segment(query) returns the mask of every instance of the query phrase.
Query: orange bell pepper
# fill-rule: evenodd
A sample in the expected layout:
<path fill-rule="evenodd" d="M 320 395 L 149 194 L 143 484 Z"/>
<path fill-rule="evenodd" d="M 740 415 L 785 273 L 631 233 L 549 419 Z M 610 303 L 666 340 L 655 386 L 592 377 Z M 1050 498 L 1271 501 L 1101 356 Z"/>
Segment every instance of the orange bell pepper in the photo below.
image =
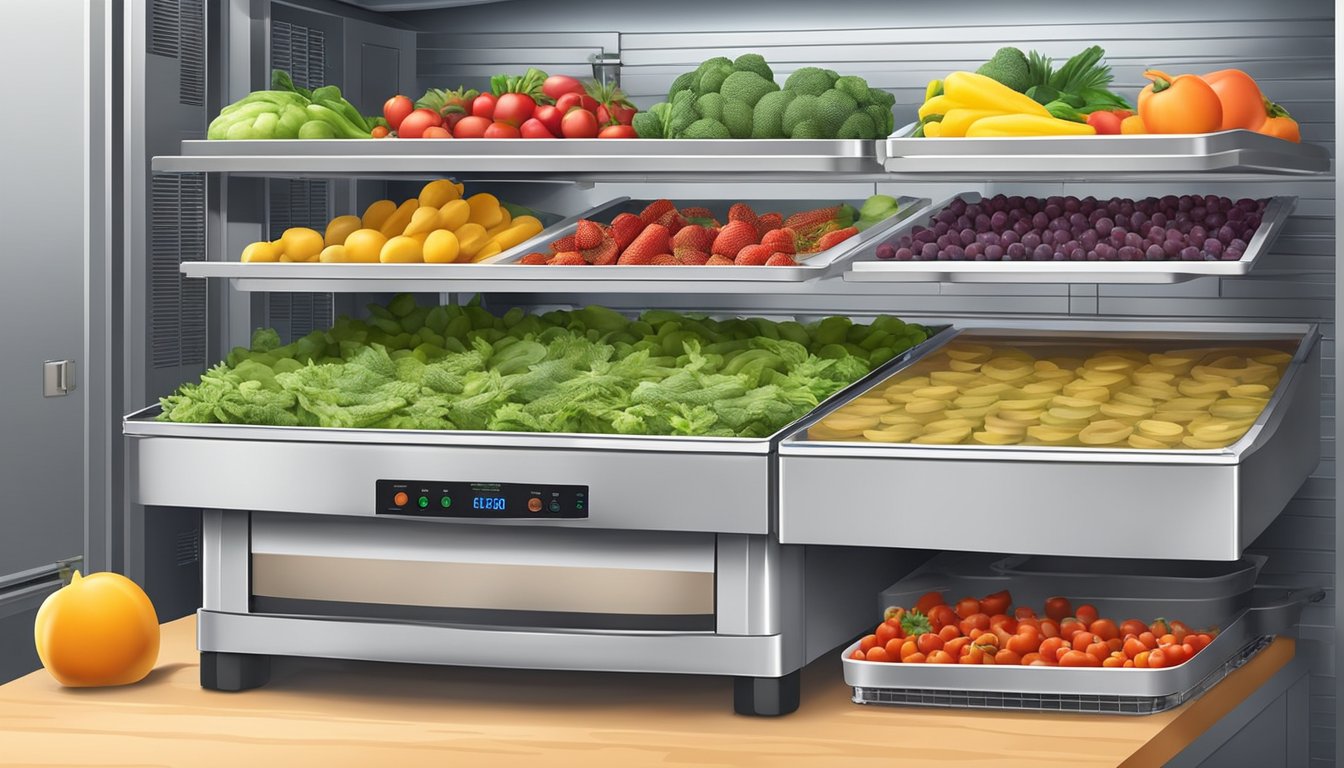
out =
<path fill-rule="evenodd" d="M 1295 142 L 1300 142 L 1300 130 L 1298 125 L 1282 107 L 1268 100 L 1251 77 L 1240 70 L 1229 69 L 1206 74 L 1201 77 L 1214 91 L 1220 99 L 1223 115 L 1221 130 L 1245 129 Z"/>
<path fill-rule="evenodd" d="M 1120 134 L 1148 134 L 1147 129 L 1141 116 L 1137 115 L 1131 115 L 1121 121 Z"/>
<path fill-rule="evenodd" d="M 1256 132 L 1297 143 L 1301 143 L 1300 129 L 1298 123 L 1293 119 L 1286 115 L 1269 117 Z"/>
<path fill-rule="evenodd" d="M 1140 94 L 1138 101 L 1138 111 L 1148 131 L 1157 134 L 1193 134 L 1219 131 L 1223 119 L 1221 102 L 1212 87 L 1197 75 L 1184 75 L 1173 77 L 1157 70 L 1147 70 L 1143 76 L 1152 81 Z"/>

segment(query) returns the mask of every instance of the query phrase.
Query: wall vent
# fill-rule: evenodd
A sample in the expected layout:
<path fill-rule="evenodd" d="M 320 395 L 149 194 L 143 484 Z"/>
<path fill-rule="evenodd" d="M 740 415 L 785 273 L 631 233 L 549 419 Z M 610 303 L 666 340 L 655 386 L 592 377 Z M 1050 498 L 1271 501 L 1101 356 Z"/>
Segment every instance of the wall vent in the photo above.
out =
<path fill-rule="evenodd" d="M 206 350 L 206 286 L 204 280 L 187 278 L 180 273 L 180 265 L 187 261 L 202 261 L 205 257 L 205 182 L 203 174 L 157 175 L 152 178 L 151 206 L 149 312 L 151 365 L 155 368 L 204 365 Z"/>

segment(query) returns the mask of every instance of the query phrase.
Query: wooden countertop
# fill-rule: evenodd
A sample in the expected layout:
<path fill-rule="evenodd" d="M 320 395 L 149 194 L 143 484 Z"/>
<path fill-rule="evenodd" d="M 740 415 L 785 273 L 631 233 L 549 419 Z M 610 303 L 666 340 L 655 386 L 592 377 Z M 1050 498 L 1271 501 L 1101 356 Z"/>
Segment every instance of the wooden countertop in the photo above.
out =
<path fill-rule="evenodd" d="M 1095 716 L 910 709 L 853 705 L 835 654 L 824 656 L 804 671 L 802 708 L 788 717 L 765 719 L 734 716 L 731 709 L 732 682 L 724 678 L 514 671 L 288 659 L 275 663 L 268 687 L 236 694 L 200 690 L 193 617 L 165 624 L 158 667 L 140 685 L 105 689 L 62 689 L 43 669 L 0 687 L 0 765 L 89 766 L 170 765 L 213 766 L 478 766 L 773 766 L 925 765 L 1012 768 L 1159 766 L 1183 749 L 1293 658 L 1294 642 L 1281 638 L 1208 694 L 1176 710 L 1147 717 Z"/>

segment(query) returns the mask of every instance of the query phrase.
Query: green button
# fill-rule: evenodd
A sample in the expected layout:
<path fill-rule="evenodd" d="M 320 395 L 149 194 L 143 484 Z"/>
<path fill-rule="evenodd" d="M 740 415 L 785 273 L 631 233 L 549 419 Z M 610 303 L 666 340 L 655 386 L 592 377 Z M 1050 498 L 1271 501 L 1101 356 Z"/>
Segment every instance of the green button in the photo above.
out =
<path fill-rule="evenodd" d="M 418 500 L 418 504 L 420 508 L 426 508 L 429 503 L 429 499 L 425 496 L 421 496 Z"/>
<path fill-rule="evenodd" d="M 451 498 L 446 496 L 441 498 L 441 506 L 444 508 L 449 508 L 451 505 Z"/>

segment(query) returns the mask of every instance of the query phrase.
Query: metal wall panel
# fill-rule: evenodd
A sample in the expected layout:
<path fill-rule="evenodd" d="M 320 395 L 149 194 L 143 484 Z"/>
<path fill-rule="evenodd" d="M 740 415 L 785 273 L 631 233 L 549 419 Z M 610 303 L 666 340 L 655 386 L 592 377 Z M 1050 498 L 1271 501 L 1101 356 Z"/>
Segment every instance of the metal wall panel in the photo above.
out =
<path fill-rule="evenodd" d="M 403 15 L 420 30 L 420 86 L 476 85 L 489 72 L 518 72 L 541 61 L 566 74 L 579 74 L 588 53 L 618 29 L 622 85 L 641 108 L 660 100 L 672 78 L 710 56 L 760 52 L 781 79 L 800 66 L 815 65 L 862 76 L 897 95 L 898 125 L 912 115 L 928 80 L 962 68 L 973 68 L 1007 43 L 1063 58 L 1094 42 L 1105 47 L 1120 92 L 1134 95 L 1149 64 L 1174 72 L 1243 68 L 1301 121 L 1304 140 L 1335 149 L 1335 28 L 1332 4 L 1299 0 L 1266 6 L 1249 0 L 1178 3 L 1144 0 L 1109 5 L 971 0 L 954 5 L 847 0 L 823 4 L 798 0 L 734 4 L 695 0 L 659 5 L 587 0 L 580 6 L 521 0 L 502 7 L 489 5 Z M 1252 550 L 1271 556 L 1268 574 L 1286 581 L 1315 581 L 1333 587 L 1335 576 L 1335 179 L 1331 176 L 1307 180 L 1100 184 L 1068 186 L 1070 193 L 1142 196 L 1195 190 L 1234 196 L 1298 195 L 1299 203 L 1286 232 L 1252 278 L 1204 279 L 1174 286 L 1072 286 L 824 285 L 805 296 L 634 297 L 623 304 L 723 310 L 893 312 L 909 315 L 981 314 L 1009 319 L 1043 313 L 1156 318 L 1307 320 L 1323 324 L 1322 465 Z M 1315 764 L 1332 764 L 1335 744 L 1334 589 L 1325 604 L 1309 609 L 1303 618 L 1301 651 L 1312 661 L 1311 755 Z M 679 187 L 626 184 L 543 194 L 551 201 L 570 199 L 575 205 L 611 194 L 679 195 Z M 810 184 L 778 184 L 759 190 L 746 183 L 727 192 L 733 197 L 785 197 L 809 193 Z M 985 192 L 1057 194 L 1064 185 L 1006 183 L 956 186 Z M 948 184 L 899 182 L 868 187 L 938 197 Z M 545 303 L 601 301 L 621 303 L 621 296 L 547 296 Z"/>

